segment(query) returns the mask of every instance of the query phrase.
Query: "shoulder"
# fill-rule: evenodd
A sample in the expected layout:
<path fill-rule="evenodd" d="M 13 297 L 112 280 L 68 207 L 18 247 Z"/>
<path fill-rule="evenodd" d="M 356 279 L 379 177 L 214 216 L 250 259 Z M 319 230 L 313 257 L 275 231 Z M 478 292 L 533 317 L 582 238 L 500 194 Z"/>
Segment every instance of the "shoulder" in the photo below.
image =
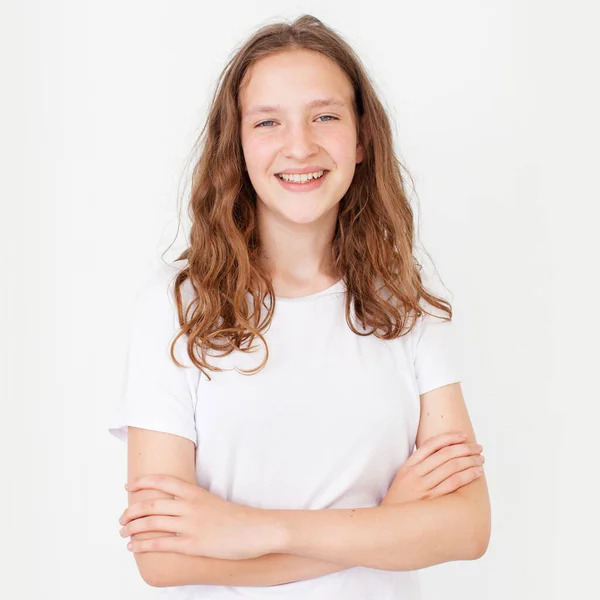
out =
<path fill-rule="evenodd" d="M 419 351 L 426 352 L 431 344 L 424 341 L 431 342 L 434 347 L 438 337 L 446 338 L 451 332 L 454 327 L 454 321 L 448 319 L 448 313 L 444 310 L 433 305 L 422 296 L 418 300 L 418 304 L 421 314 L 414 308 L 405 306 L 386 284 L 381 277 L 377 275 L 376 286 L 379 297 L 401 312 L 404 323 L 402 335 L 399 336 L 398 341 L 414 359 Z M 440 292 L 436 285 L 433 277 L 424 271 L 421 274 L 423 287 L 431 294 L 440 299 L 444 300 L 450 304 L 446 294 Z M 402 288 L 406 283 L 400 283 Z"/>
<path fill-rule="evenodd" d="M 424 312 L 416 318 L 415 328 L 411 331 L 414 344 L 418 344 L 423 336 L 428 336 L 445 335 L 454 328 L 454 319 L 450 318 L 447 311 L 432 304 L 425 298 L 421 296 L 418 302 L 420 309 Z M 424 269 L 421 272 L 421 279 L 423 287 L 428 293 L 445 302 L 452 308 L 451 300 L 445 291 L 441 289 L 440 281 L 431 273 Z"/>
<path fill-rule="evenodd" d="M 154 310 L 162 310 L 163 311 L 169 307 L 176 308 L 174 293 L 175 280 L 180 271 L 187 266 L 187 260 L 180 260 L 169 263 L 162 262 L 152 266 L 142 279 L 136 298 L 136 304 L 138 309 Z M 182 285 L 182 296 L 189 296 L 191 287 L 189 280 Z"/>
<path fill-rule="evenodd" d="M 185 265 L 185 261 L 176 261 L 172 263 L 162 263 L 153 265 L 145 274 L 137 290 L 131 311 L 131 317 L 132 335 L 137 344 L 138 351 L 142 353 L 146 352 L 143 346 L 163 348 L 167 344 L 171 342 L 181 329 L 178 304 L 174 291 L 176 277 Z M 191 300 L 192 285 L 190 281 L 186 280 L 181 289 L 181 308 L 184 315 Z M 177 347 L 184 346 L 184 338 L 179 338 Z"/>

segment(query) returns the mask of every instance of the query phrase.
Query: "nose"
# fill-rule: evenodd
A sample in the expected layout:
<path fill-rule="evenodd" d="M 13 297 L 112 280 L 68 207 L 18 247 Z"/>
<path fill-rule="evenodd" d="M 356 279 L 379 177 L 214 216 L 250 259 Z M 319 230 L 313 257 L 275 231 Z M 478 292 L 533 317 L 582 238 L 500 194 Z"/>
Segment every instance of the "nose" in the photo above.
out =
<path fill-rule="evenodd" d="M 289 125 L 284 132 L 284 144 L 283 153 L 286 158 L 290 158 L 303 163 L 309 157 L 313 155 L 318 151 L 318 147 L 314 139 L 313 134 L 310 128 L 310 124 L 301 123 L 294 125 Z"/>

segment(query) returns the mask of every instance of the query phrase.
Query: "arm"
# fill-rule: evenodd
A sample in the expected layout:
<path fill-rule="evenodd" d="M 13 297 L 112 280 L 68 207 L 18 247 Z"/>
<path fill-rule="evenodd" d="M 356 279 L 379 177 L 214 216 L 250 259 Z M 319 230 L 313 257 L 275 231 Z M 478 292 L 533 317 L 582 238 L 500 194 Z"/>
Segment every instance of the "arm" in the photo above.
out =
<path fill-rule="evenodd" d="M 245 586 L 270 586 L 318 577 L 346 569 L 346 566 L 311 558 L 284 554 L 268 554 L 254 559 L 240 560 L 227 560 L 204 557 L 195 557 L 169 552 L 133 554 L 143 580 L 149 585 L 157 587 L 195 584 Z M 128 481 L 148 473 L 163 473 L 172 475 L 195 485 L 195 451 L 193 441 L 176 435 L 133 427 L 128 427 Z M 128 494 L 128 505 L 150 498 L 173 497 L 157 490 L 141 490 Z M 147 532 L 132 535 L 131 539 L 149 539 L 173 535 L 165 532 Z"/>
<path fill-rule="evenodd" d="M 445 496 L 401 504 L 359 509 L 332 509 L 308 511 L 280 510 L 265 511 L 265 517 L 274 520 L 284 534 L 280 551 L 353 566 L 357 565 L 386 570 L 414 570 L 454 560 L 469 560 L 479 558 L 486 552 L 489 541 L 491 516 L 486 480 L 482 477 Z M 452 383 L 421 395 L 421 416 L 417 438 L 417 447 L 428 438 L 440 433 L 459 430 L 468 433 L 468 442 L 475 442 L 475 437 L 459 383 Z"/>
<path fill-rule="evenodd" d="M 482 520 L 474 517 L 479 506 L 461 494 L 451 494 L 438 498 L 401 504 L 359 509 L 291 510 L 270 511 L 273 518 L 285 533 L 285 542 L 281 551 L 324 560 L 340 562 L 349 566 L 361 566 L 386 570 L 415 570 L 454 560 L 469 560 L 478 558 L 483 554 L 482 529 Z"/>
<path fill-rule="evenodd" d="M 397 506 L 349 510 L 332 509 L 323 511 L 260 511 L 266 523 L 274 520 L 287 537 L 282 544 L 276 544 L 268 548 L 268 552 L 303 555 L 307 558 L 321 559 L 348 567 L 362 565 L 391 570 L 412 569 L 448 561 L 478 558 L 485 552 L 489 538 L 489 501 L 482 477 L 470 484 L 444 497 Z M 464 430 L 473 441 L 474 436 L 459 385 L 452 384 L 421 395 L 422 416 L 417 437 L 417 447 L 429 437 L 445 431 Z M 206 582 L 208 559 L 182 561 L 183 556 L 175 554 L 172 561 L 157 560 L 150 571 L 154 576 L 152 585 L 182 585 Z M 181 565 L 185 562 L 196 565 L 198 570 L 192 573 Z M 265 557 L 249 561 L 223 561 L 229 564 L 259 561 Z M 322 540 L 321 527 L 326 527 L 328 540 Z M 432 518 L 440 521 L 438 526 L 426 523 Z M 309 527 L 306 533 L 300 532 L 297 525 Z M 357 514 L 361 515 L 358 522 L 348 523 Z M 272 585 L 272 582 L 258 583 L 252 582 L 248 585 Z M 380 549 L 382 543 L 389 553 L 384 556 Z M 412 543 L 414 547 L 412 552 L 403 547 Z M 356 548 L 348 550 L 344 545 L 348 542 Z M 235 584 L 230 578 L 224 584 Z M 377 519 L 384 519 L 384 528 Z M 150 558 L 160 553 L 148 553 Z M 336 543 L 336 539 L 341 537 L 342 543 Z M 454 520 L 459 526 L 452 526 Z"/>
<path fill-rule="evenodd" d="M 160 571 L 161 578 L 148 584 L 158 587 L 190 585 L 247 586 L 268 587 L 303 580 L 311 579 L 347 569 L 348 567 L 308 557 L 274 553 L 252 559 L 240 560 L 229 560 L 190 556 L 176 553 L 156 552 L 157 558 L 163 561 Z"/>

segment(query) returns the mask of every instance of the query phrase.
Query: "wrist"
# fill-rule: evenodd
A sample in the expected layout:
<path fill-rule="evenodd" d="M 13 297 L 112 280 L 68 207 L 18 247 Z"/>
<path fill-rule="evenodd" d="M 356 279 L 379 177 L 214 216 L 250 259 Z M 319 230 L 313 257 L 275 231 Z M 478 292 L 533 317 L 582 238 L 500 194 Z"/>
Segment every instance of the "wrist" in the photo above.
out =
<path fill-rule="evenodd" d="M 283 517 L 283 511 L 274 509 L 254 509 L 258 511 L 257 517 L 260 521 L 265 541 L 266 551 L 267 554 L 278 553 L 285 553 L 288 546 L 288 540 L 289 534 L 286 521 Z"/>

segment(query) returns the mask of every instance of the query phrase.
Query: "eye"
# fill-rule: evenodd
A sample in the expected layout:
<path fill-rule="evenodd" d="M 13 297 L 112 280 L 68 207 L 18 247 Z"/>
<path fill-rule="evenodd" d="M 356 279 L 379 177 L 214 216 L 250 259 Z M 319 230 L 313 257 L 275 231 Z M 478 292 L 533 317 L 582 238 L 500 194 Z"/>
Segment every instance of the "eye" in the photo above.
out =
<path fill-rule="evenodd" d="M 336 117 L 331 115 L 322 115 L 316 118 L 318 119 L 327 118 L 335 120 L 340 120 Z M 261 127 L 267 123 L 274 123 L 274 121 L 272 120 L 268 120 L 260 123 L 256 125 L 256 128 L 263 128 L 265 127 Z M 327 122 L 329 121 L 324 121 Z"/>

